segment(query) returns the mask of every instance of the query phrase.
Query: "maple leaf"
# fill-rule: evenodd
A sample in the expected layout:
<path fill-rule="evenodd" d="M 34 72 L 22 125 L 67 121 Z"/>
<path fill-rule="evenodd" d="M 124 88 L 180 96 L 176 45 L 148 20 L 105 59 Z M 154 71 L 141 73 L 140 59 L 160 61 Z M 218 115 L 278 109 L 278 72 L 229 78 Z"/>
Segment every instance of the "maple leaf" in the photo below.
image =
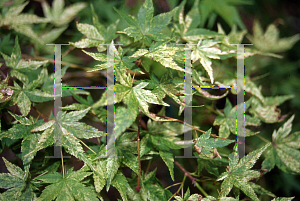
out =
<path fill-rule="evenodd" d="M 142 7 L 139 10 L 137 19 L 134 17 L 116 9 L 115 9 L 122 18 L 126 21 L 129 26 L 129 27 L 123 30 L 124 31 L 120 31 L 117 33 L 123 33 L 131 37 L 134 37 L 134 41 L 144 40 L 149 43 L 153 40 L 158 41 L 165 40 L 166 36 L 165 35 L 161 33 L 166 27 L 169 24 L 172 17 L 173 13 L 177 8 L 176 8 L 169 12 L 160 14 L 154 17 L 153 16 L 154 9 L 153 6 L 152 0 L 146 0 Z"/>
<path fill-rule="evenodd" d="M 0 135 L 0 139 L 4 138 L 17 139 L 22 139 L 21 147 L 21 151 L 24 165 L 26 170 L 29 168 L 29 163 L 33 158 L 33 154 L 32 157 L 27 157 L 23 158 L 23 156 L 35 149 L 35 143 L 32 143 L 38 141 L 40 136 L 36 133 L 32 133 L 31 130 L 35 127 L 40 126 L 43 124 L 43 120 L 38 120 L 30 116 L 30 118 L 23 117 L 12 113 L 8 111 L 19 123 L 20 124 L 16 124 L 11 128 L 6 131 L 2 132 Z"/>
<path fill-rule="evenodd" d="M 173 21 L 176 33 L 180 35 L 181 38 L 187 41 L 197 41 L 201 39 L 206 39 L 211 38 L 222 35 L 218 33 L 217 32 L 202 28 L 197 28 L 199 25 L 201 21 L 201 16 L 199 12 L 199 0 L 196 0 L 190 11 L 186 14 L 185 19 L 184 16 L 184 7 L 187 1 L 185 0 L 181 2 L 181 3 L 178 7 L 178 9 L 174 12 Z"/>
<path fill-rule="evenodd" d="M 250 110 L 249 108 L 249 112 L 255 116 L 253 117 L 256 117 L 267 123 L 274 123 L 283 121 L 284 118 L 281 117 L 281 111 L 276 107 L 278 106 L 287 100 L 288 100 L 294 97 L 294 95 L 285 95 L 285 96 L 265 97 L 263 97 L 262 101 L 257 99 L 256 97 L 252 98 L 252 105 Z"/>
<path fill-rule="evenodd" d="M 122 101 L 122 99 L 124 103 L 129 106 L 129 110 L 133 112 L 134 115 L 131 114 L 131 122 L 133 122 L 134 121 L 137 114 L 138 108 L 140 108 L 144 114 L 155 120 L 162 119 L 155 116 L 153 116 L 153 114 L 149 112 L 149 107 L 148 103 L 156 104 L 160 105 L 169 106 L 169 105 L 158 99 L 156 95 L 151 92 L 153 91 L 142 89 L 145 87 L 150 83 L 144 82 L 142 82 L 137 85 L 133 87 L 132 78 L 129 74 L 122 75 L 122 77 L 121 84 L 116 84 L 113 86 L 115 90 L 115 94 L 114 103 L 117 103 Z M 113 100 L 107 100 L 106 95 L 106 91 L 102 96 L 100 100 L 93 105 L 92 108 L 96 108 L 107 105 L 107 102 L 113 102 Z M 126 113 L 124 109 L 121 110 L 124 110 L 119 112 L 123 114 L 125 114 Z M 124 120 L 124 116 L 121 115 L 119 118 Z M 126 122 L 130 122 L 126 120 L 125 120 Z"/>
<path fill-rule="evenodd" d="M 62 138 L 61 146 L 65 148 L 67 152 L 76 157 L 82 160 L 86 163 L 90 165 L 93 170 L 91 163 L 86 156 L 82 147 L 80 144 L 81 140 L 78 138 L 89 139 L 95 137 L 105 136 L 105 132 L 99 131 L 95 128 L 84 123 L 78 121 L 84 117 L 88 112 L 91 108 L 90 107 L 86 109 L 80 111 L 68 112 L 70 113 L 63 112 L 60 120 L 56 119 L 57 120 L 51 120 L 31 130 L 33 132 L 43 131 L 36 145 L 35 149 L 24 156 L 25 157 L 32 157 L 31 155 L 40 150 L 47 147 L 52 145 L 54 142 L 54 133 L 55 127 L 60 127 L 61 131 L 60 134 Z"/>
<path fill-rule="evenodd" d="M 258 20 L 254 21 L 253 30 L 253 36 L 249 36 L 249 40 L 253 43 L 255 47 L 263 52 L 283 52 L 289 50 L 287 49 L 291 49 L 294 44 L 300 39 L 300 35 L 299 34 L 286 38 L 279 39 L 279 32 L 275 25 L 274 24 L 270 24 L 267 28 L 265 33 L 263 33 L 263 31 L 258 21 L 256 21 Z"/>
<path fill-rule="evenodd" d="M 3 157 L 2 158 L 9 173 L 0 173 L 0 188 L 8 189 L 3 193 L 1 194 L 0 195 L 4 197 L 3 201 L 8 200 L 12 201 L 25 200 L 34 200 L 37 198 L 34 192 L 34 190 L 38 190 L 37 189 L 34 185 L 34 183 L 29 180 L 28 179 L 29 175 L 28 172 L 24 171 L 19 167 L 13 164 L 8 161 Z"/>
<path fill-rule="evenodd" d="M 226 138 L 232 133 L 236 134 L 236 107 L 232 107 L 232 106 L 229 100 L 227 98 L 225 105 L 224 112 L 224 116 L 217 116 L 215 120 L 213 125 L 220 125 L 219 132 L 219 136 Z M 245 126 L 259 126 L 261 122 L 260 121 L 259 119 L 252 117 L 248 115 L 245 115 Z M 258 132 L 254 132 L 250 130 L 247 128 L 245 128 L 245 136 L 249 136 L 258 134 Z M 247 110 L 250 105 L 251 101 L 251 99 L 245 102 L 245 104 L 245 111 Z M 244 103 L 240 103 L 238 107 L 243 106 L 244 104 Z"/>
<path fill-rule="evenodd" d="M 192 59 L 194 63 L 198 60 L 199 60 L 202 65 L 209 76 L 212 84 L 214 83 L 213 71 L 212 67 L 212 63 L 211 59 L 224 59 L 233 56 L 233 51 L 225 52 L 227 51 L 221 51 L 219 47 L 218 46 L 219 41 L 212 40 L 208 39 L 209 40 L 200 40 L 197 45 L 196 47 L 192 47 L 191 59 Z"/>
<path fill-rule="evenodd" d="M 39 37 L 35 33 L 30 25 L 36 23 L 42 23 L 49 22 L 50 20 L 46 18 L 42 18 L 37 16 L 38 15 L 23 13 L 22 12 L 26 6 L 29 2 L 29 1 L 22 4 L 16 5 L 11 6 L 4 14 L 5 15 L 0 15 L 0 27 L 2 27 L 6 26 L 15 30 L 15 31 L 25 35 L 30 38 L 39 43 L 42 44 L 42 42 Z"/>
<path fill-rule="evenodd" d="M 82 23 L 76 23 L 77 28 L 86 38 L 80 40 L 80 41 L 73 43 L 70 42 L 70 44 L 78 48 L 84 48 L 97 47 L 99 52 L 107 50 L 105 45 L 101 46 L 102 43 L 105 44 L 115 39 L 118 35 L 117 34 L 113 34 L 111 33 L 116 33 L 117 27 L 119 20 L 118 20 L 114 23 L 110 25 L 106 28 L 100 23 L 97 15 L 92 4 L 91 3 L 91 7 L 93 18 L 93 25 Z"/>
<path fill-rule="evenodd" d="M 295 132 L 291 134 L 290 133 L 292 129 L 292 122 L 294 118 L 294 114 L 284 123 L 282 127 L 277 130 L 279 131 L 274 131 L 272 135 L 272 146 L 267 150 L 266 157 L 262 164 L 262 168 L 266 169 L 269 171 L 273 169 L 275 165 L 283 171 L 292 174 L 300 174 L 300 151 L 298 150 L 300 147 L 300 132 Z"/>
<path fill-rule="evenodd" d="M 200 136 L 196 141 L 197 141 L 196 146 L 200 148 L 201 149 L 201 153 L 206 154 L 210 154 L 213 148 L 218 148 L 226 146 L 234 142 L 234 140 L 226 140 L 219 138 L 212 138 L 210 137 L 211 131 L 211 127 L 210 129 Z"/>
<path fill-rule="evenodd" d="M 38 199 L 38 201 L 47 200 L 66 201 L 64 200 L 72 201 L 79 200 L 83 200 L 98 201 L 97 195 L 93 189 L 88 187 L 84 184 L 82 182 L 85 178 L 92 174 L 92 172 L 77 171 L 73 171 L 72 168 L 66 172 L 68 173 L 63 177 L 62 173 L 55 172 L 36 177 L 35 180 L 39 180 L 45 183 L 49 183 L 51 185 L 46 186 L 42 193 Z"/>
<path fill-rule="evenodd" d="M 64 0 L 54 0 L 52 3 L 52 10 L 47 2 L 48 1 L 42 1 L 42 6 L 45 17 L 49 20 L 56 26 L 61 26 L 70 23 L 70 21 L 74 19 L 74 18 L 77 14 L 80 11 L 84 8 L 86 7 L 86 3 L 81 2 L 72 4 L 66 8 L 64 8 L 65 4 Z"/>
<path fill-rule="evenodd" d="M 238 156 L 237 156 L 233 153 L 229 155 L 229 167 L 227 171 L 222 173 L 218 178 L 217 181 L 224 180 L 222 183 L 221 188 L 221 196 L 225 196 L 228 195 L 232 188 L 234 186 L 240 189 L 249 197 L 253 200 L 258 201 L 260 201 L 259 200 L 253 189 L 249 183 L 249 180 L 260 177 L 260 172 L 258 171 L 250 170 L 254 165 L 262 153 L 269 147 L 271 143 L 269 143 L 264 146 L 258 149 L 253 151 L 239 160 Z"/>
<path fill-rule="evenodd" d="M 167 73 L 162 76 L 160 80 L 152 73 L 150 73 L 150 77 L 149 84 L 147 87 L 153 89 L 152 92 L 161 100 L 163 100 L 164 99 L 166 95 L 170 96 L 173 100 L 179 104 L 184 105 L 184 104 L 175 94 L 179 92 L 179 89 L 177 89 L 175 84 L 173 82 L 173 76 L 171 71 L 169 70 L 168 69 Z"/>
<path fill-rule="evenodd" d="M 174 60 L 175 55 L 179 48 L 174 46 L 166 46 L 166 41 L 162 42 L 160 42 L 152 43 L 149 49 L 141 49 L 137 50 L 134 54 L 129 57 L 130 58 L 138 58 L 143 56 L 144 57 L 150 58 L 157 62 L 161 63 L 164 67 L 173 69 L 179 71 L 180 71 L 191 74 L 190 73 L 190 72 L 185 71 L 184 68 L 180 67 Z"/>
<path fill-rule="evenodd" d="M 136 59 L 132 58 L 127 57 L 129 56 L 124 56 L 125 52 L 124 54 L 122 47 L 118 47 L 120 48 L 117 50 L 114 45 L 113 41 L 112 40 L 110 47 L 114 54 L 114 67 L 116 74 L 116 80 L 120 82 L 124 80 L 125 73 L 126 75 L 126 69 L 133 69 L 134 63 L 132 62 Z M 107 55 L 103 53 L 98 53 L 88 52 L 83 50 L 83 52 L 94 58 L 96 60 L 102 62 L 99 64 L 95 65 L 95 68 L 87 72 L 90 72 L 98 70 L 103 70 L 107 69 Z"/>

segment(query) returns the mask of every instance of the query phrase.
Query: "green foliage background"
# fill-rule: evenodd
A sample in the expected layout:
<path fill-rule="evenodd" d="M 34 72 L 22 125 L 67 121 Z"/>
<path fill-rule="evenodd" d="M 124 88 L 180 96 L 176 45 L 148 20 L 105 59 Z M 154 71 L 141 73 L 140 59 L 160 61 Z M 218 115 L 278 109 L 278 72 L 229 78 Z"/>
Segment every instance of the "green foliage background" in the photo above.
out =
<path fill-rule="evenodd" d="M 295 201 L 299 197 L 300 147 L 300 127 L 298 123 L 300 119 L 299 56 L 299 2 L 292 1 L 203 0 L 199 1 L 159 0 L 143 2 L 138 0 L 109 1 L 103 0 L 82 2 L 73 0 L 38 1 L 4 0 L 0 2 L 1 13 L 0 18 L 1 84 L 0 88 L 1 132 L 0 200 L 166 200 L 170 198 L 178 200 L 208 200 L 290 200 L 295 196 Z M 236 47 L 227 43 L 253 43 L 245 49 L 246 151 L 248 155 L 239 161 L 234 156 L 236 91 L 226 89 L 217 90 L 193 89 L 193 108 L 193 124 L 196 133 L 193 153 L 200 159 L 181 159 L 173 157 L 182 155 L 183 125 L 183 110 L 184 48 L 169 44 L 188 42 L 199 44 L 192 47 L 193 85 L 201 86 L 216 85 L 233 85 L 236 78 Z M 44 157 L 53 154 L 53 135 L 55 124 L 53 113 L 53 46 L 44 45 L 50 43 L 71 43 L 62 47 L 63 59 L 63 86 L 105 86 L 106 48 L 99 43 L 111 44 L 112 40 L 116 43 L 121 42 L 123 46 L 116 46 L 115 68 L 116 84 L 115 88 L 116 122 L 116 155 L 124 155 L 124 158 L 97 159 L 105 154 L 106 92 L 102 90 L 70 89 L 63 91 L 63 155 L 72 155 L 72 159 L 50 159 Z M 142 139 L 139 143 L 142 170 L 139 174 L 139 162 L 137 148 L 137 135 Z M 136 189 L 140 174 L 140 190 Z M 190 171 L 190 177 L 183 174 Z M 143 116 L 139 122 L 139 112 Z M 164 116 L 175 118 L 167 120 Z M 142 128 L 138 133 L 139 124 Z"/>

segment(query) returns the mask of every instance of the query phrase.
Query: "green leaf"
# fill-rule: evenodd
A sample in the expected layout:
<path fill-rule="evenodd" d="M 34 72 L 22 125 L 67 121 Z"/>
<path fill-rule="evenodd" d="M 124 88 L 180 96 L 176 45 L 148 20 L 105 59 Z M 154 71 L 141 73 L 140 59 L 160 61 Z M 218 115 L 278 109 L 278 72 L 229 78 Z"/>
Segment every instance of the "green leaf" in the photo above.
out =
<path fill-rule="evenodd" d="M 50 20 L 46 18 L 42 18 L 37 16 L 37 15 L 25 13 L 22 12 L 23 10 L 29 2 L 27 2 L 23 3 L 22 0 L 20 3 L 9 8 L 4 16 L 1 16 L 0 24 L 1 28 L 3 26 L 7 26 L 22 34 L 23 34 L 31 38 L 37 42 L 41 44 L 42 42 L 33 30 L 30 25 L 31 24 L 38 23 L 42 23 L 49 22 Z"/>
<path fill-rule="evenodd" d="M 123 200 L 123 201 L 127 201 L 128 200 L 127 197 L 127 190 L 129 186 L 125 176 L 120 172 L 122 171 L 118 171 L 118 172 L 115 177 L 112 183 L 112 184 L 119 192 Z"/>
<path fill-rule="evenodd" d="M 211 66 L 212 66 L 212 62 L 211 59 L 220 59 L 225 58 L 232 55 L 229 54 L 234 52 L 233 51 L 227 52 L 221 51 L 219 47 L 218 46 L 219 41 L 209 40 L 200 40 L 197 45 L 197 46 L 192 48 L 191 58 L 193 62 L 194 63 L 199 60 L 202 65 L 209 76 L 212 84 L 214 83 L 213 70 Z"/>
<path fill-rule="evenodd" d="M 283 120 L 280 116 L 281 116 L 280 110 L 276 107 L 278 106 L 287 100 L 288 100 L 294 97 L 294 95 L 286 95 L 286 96 L 266 97 L 261 97 L 263 98 L 262 101 L 253 98 L 252 102 L 252 106 L 249 112 L 255 115 L 253 116 L 256 117 L 267 123 L 274 123 L 279 122 Z"/>
<path fill-rule="evenodd" d="M 169 170 L 172 180 L 174 181 L 174 157 L 172 153 L 170 152 L 163 151 L 159 151 L 159 153 L 161 157 L 167 166 Z"/>
<path fill-rule="evenodd" d="M 278 197 L 271 200 L 272 201 L 291 201 L 296 197 Z"/>
<path fill-rule="evenodd" d="M 249 183 L 249 180 L 251 180 L 260 176 L 260 172 L 248 169 L 252 168 L 262 153 L 269 147 L 271 143 L 269 143 L 259 149 L 253 151 L 246 156 L 245 156 L 238 161 L 238 156 L 234 155 L 234 153 L 230 154 L 229 157 L 229 167 L 227 171 L 222 173 L 218 178 L 217 181 L 224 180 L 222 183 L 221 188 L 221 196 L 225 196 L 228 195 L 232 188 L 234 186 L 240 189 L 249 197 L 253 200 L 255 200 L 259 201 L 259 200 L 252 187 Z"/>
<path fill-rule="evenodd" d="M 65 5 L 64 0 L 54 0 L 52 3 L 52 10 L 49 5 L 46 1 L 42 1 L 42 5 L 43 11 L 48 20 L 49 20 L 56 26 L 62 26 L 67 24 L 71 22 L 75 17 L 79 11 L 86 7 L 86 3 L 81 2 L 79 3 L 75 3 L 65 8 L 64 7 Z"/>
<path fill-rule="evenodd" d="M 211 127 L 210 129 L 200 136 L 197 140 L 196 146 L 200 148 L 201 148 L 201 152 L 205 154 L 210 154 L 213 148 L 217 148 L 226 146 L 234 142 L 234 140 L 226 140 L 219 138 L 210 138 L 211 131 Z"/>
<path fill-rule="evenodd" d="M 55 120 L 51 120 L 40 126 L 33 129 L 32 128 L 32 132 L 44 131 L 36 145 L 35 149 L 23 157 L 30 157 L 30 155 L 46 147 L 51 146 L 54 142 L 54 132 L 55 126 L 60 126 L 61 130 L 62 145 L 66 150 L 70 154 L 82 160 L 86 163 L 93 169 L 90 161 L 87 157 L 80 143 L 82 141 L 78 138 L 88 139 L 96 137 L 105 136 L 105 132 L 99 131 L 95 128 L 84 123 L 78 121 L 86 115 L 90 109 L 90 107 L 84 110 L 71 112 L 68 113 L 64 112 L 62 114 L 61 120 L 58 125 Z"/>
<path fill-rule="evenodd" d="M 123 33 L 131 37 L 134 37 L 134 42 L 137 41 L 142 40 L 151 43 L 152 40 L 159 41 L 164 40 L 166 37 L 162 34 L 161 33 L 170 22 L 172 16 L 175 9 L 169 12 L 160 14 L 154 17 L 153 16 L 154 9 L 153 6 L 152 0 L 146 0 L 142 7 L 140 9 L 138 13 L 138 18 L 136 19 L 135 17 L 128 15 L 123 12 L 116 9 L 115 9 L 118 13 L 126 22 L 129 26 L 129 27 L 118 33 Z"/>
<path fill-rule="evenodd" d="M 160 43 L 162 42 L 152 43 L 149 50 L 144 49 L 140 49 L 137 51 L 132 55 L 128 58 L 136 58 L 136 59 L 143 56 L 144 57 L 150 58 L 157 62 L 161 63 L 164 67 L 173 69 L 179 71 L 180 71 L 191 74 L 190 73 L 190 72 L 185 71 L 183 67 L 178 66 L 174 59 L 175 53 L 180 49 L 177 47 L 167 46 L 166 48 L 165 43 L 166 42 Z"/>
<path fill-rule="evenodd" d="M 36 199 L 36 196 L 34 192 L 35 188 L 31 182 L 28 178 L 28 172 L 24 172 L 20 167 L 16 166 L 8 161 L 3 157 L 2 158 L 9 173 L 1 173 L 0 176 L 0 188 L 8 189 L 1 195 L 4 197 L 8 200 L 18 201 L 19 200 L 32 200 Z"/>
<path fill-rule="evenodd" d="M 72 201 L 79 200 L 85 200 L 98 201 L 97 195 L 93 190 L 82 183 L 83 179 L 92 174 L 91 172 L 75 171 L 69 170 L 64 179 L 62 174 L 57 172 L 44 175 L 36 177 L 35 180 L 39 180 L 45 183 L 50 183 L 50 185 L 46 186 L 42 193 L 38 199 L 39 200 L 52 200 L 56 199 L 56 201 L 63 201 L 68 200 Z"/>
<path fill-rule="evenodd" d="M 263 33 L 263 31 L 258 21 L 256 21 L 258 20 L 254 21 L 253 30 L 253 37 L 249 37 L 249 38 L 256 48 L 262 51 L 263 52 L 283 52 L 288 50 L 292 48 L 295 43 L 300 40 L 300 35 L 298 34 L 295 35 L 290 37 L 280 39 L 279 36 L 279 32 L 275 25 L 274 24 L 270 24 L 267 28 L 265 33 Z"/>
<path fill-rule="evenodd" d="M 226 138 L 230 135 L 230 132 L 235 134 L 236 136 L 236 107 L 232 107 L 227 101 L 227 104 L 225 106 L 224 112 L 226 112 L 224 116 L 217 116 L 215 120 L 213 125 L 220 125 L 219 132 L 219 136 Z M 260 123 L 259 119 L 252 117 L 248 115 L 245 115 L 245 126 L 258 126 L 261 124 Z M 247 128 L 245 128 L 245 137 L 250 136 L 258 134 L 258 132 L 254 132 Z M 247 110 L 251 102 L 251 99 L 250 99 L 244 103 L 246 104 L 245 110 Z M 238 106 L 243 106 L 244 104 L 242 103 Z M 227 112 L 230 111 L 229 113 Z"/>
<path fill-rule="evenodd" d="M 279 131 L 274 131 L 272 135 L 273 146 L 269 149 L 266 155 L 266 158 L 262 164 L 262 168 L 266 169 L 269 171 L 274 168 L 275 165 L 283 171 L 292 174 L 300 174 L 300 160 L 299 156 L 300 152 L 298 149 L 300 148 L 300 132 L 296 132 L 291 134 L 290 133 L 292 129 L 292 122 L 294 118 L 294 114 L 290 119 L 287 120 L 282 127 L 277 130 Z"/>

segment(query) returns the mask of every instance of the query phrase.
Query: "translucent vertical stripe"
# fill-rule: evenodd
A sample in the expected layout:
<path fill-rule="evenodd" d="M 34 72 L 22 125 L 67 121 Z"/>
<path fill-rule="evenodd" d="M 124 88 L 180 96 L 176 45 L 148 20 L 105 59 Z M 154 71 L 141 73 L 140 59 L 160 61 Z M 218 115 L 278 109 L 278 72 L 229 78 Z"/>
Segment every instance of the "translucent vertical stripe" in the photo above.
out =
<path fill-rule="evenodd" d="M 238 94 L 237 92 L 237 126 L 237 134 L 238 152 L 239 158 L 240 158 L 244 157 L 245 153 L 245 124 L 244 115 L 245 111 L 244 102 L 244 74 L 245 70 L 244 61 L 244 45 L 242 44 L 238 44 L 237 47 L 237 90 L 240 89 Z"/>
<path fill-rule="evenodd" d="M 114 105 L 114 55 L 114 45 L 110 44 L 107 49 L 107 156 L 113 158 L 111 157 L 115 157 L 115 144 L 114 125 L 115 120 Z"/>

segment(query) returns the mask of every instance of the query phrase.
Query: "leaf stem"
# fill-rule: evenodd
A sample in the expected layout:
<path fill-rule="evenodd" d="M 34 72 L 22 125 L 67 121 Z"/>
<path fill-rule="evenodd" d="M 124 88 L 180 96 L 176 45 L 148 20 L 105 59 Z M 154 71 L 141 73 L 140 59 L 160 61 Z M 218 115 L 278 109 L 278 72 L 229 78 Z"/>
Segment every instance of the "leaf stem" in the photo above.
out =
<path fill-rule="evenodd" d="M 267 143 L 270 143 L 270 141 L 263 137 L 259 135 L 255 135 L 263 141 Z"/>
<path fill-rule="evenodd" d="M 208 195 L 200 185 L 196 182 L 196 184 L 195 184 L 197 188 L 201 191 L 204 196 L 207 197 Z"/>
<path fill-rule="evenodd" d="M 61 158 L 62 164 L 62 168 L 63 180 L 65 177 L 65 170 L 63 162 L 63 158 L 62 147 L 60 147 L 61 151 Z"/>
<path fill-rule="evenodd" d="M 166 189 L 170 188 L 177 185 L 182 184 L 182 182 L 178 182 L 180 183 L 173 184 L 165 188 Z"/>
<path fill-rule="evenodd" d="M 186 176 L 193 182 L 191 183 L 195 185 L 197 183 L 195 178 L 194 177 L 190 175 L 190 173 L 183 168 L 177 161 L 174 161 L 174 162 L 185 175 Z"/>
<path fill-rule="evenodd" d="M 150 159 L 147 166 L 146 170 L 145 175 L 148 173 L 151 163 L 152 159 Z"/>
<path fill-rule="evenodd" d="M 86 145 L 83 141 L 78 138 L 77 138 L 82 144 L 92 152 L 95 154 L 98 154 L 96 152 Z"/>
<path fill-rule="evenodd" d="M 141 111 L 139 108 L 139 123 L 138 127 L 137 140 L 137 146 L 138 158 L 139 168 L 138 183 L 136 187 L 137 192 L 139 192 L 141 187 L 140 185 L 141 173 L 141 166 L 140 153 L 140 149 L 139 144 L 140 140 L 140 136 L 141 120 Z"/>
<path fill-rule="evenodd" d="M 176 194 L 180 193 L 179 192 L 183 187 L 186 177 L 186 176 L 185 174 L 182 182 L 180 182 L 181 184 L 177 191 L 167 200 L 170 201 Z"/>
<path fill-rule="evenodd" d="M 192 181 L 192 184 L 194 184 L 206 198 L 208 195 L 201 186 L 197 183 L 195 178 L 187 171 L 176 161 L 173 162 L 181 169 L 181 170 L 185 175 L 186 176 Z"/>

